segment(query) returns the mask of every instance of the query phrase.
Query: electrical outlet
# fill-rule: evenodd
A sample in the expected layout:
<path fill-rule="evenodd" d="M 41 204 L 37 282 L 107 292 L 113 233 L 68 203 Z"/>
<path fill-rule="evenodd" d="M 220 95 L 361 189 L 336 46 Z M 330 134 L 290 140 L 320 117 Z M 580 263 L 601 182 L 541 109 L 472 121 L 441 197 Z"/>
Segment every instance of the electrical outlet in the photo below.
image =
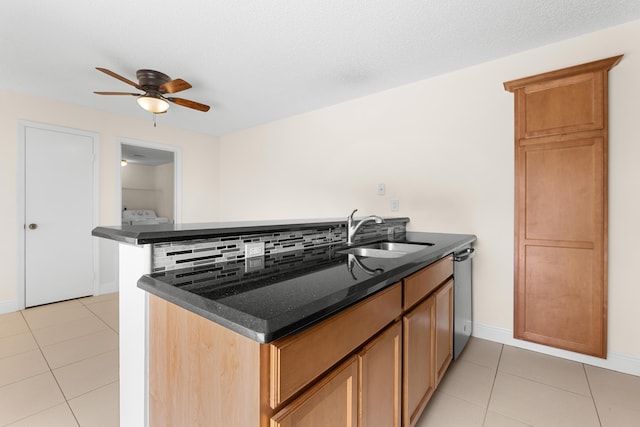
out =
<path fill-rule="evenodd" d="M 245 246 L 245 258 L 249 258 L 253 257 L 264 256 L 265 252 L 265 246 L 264 242 L 257 242 L 253 243 L 246 243 Z"/>
<path fill-rule="evenodd" d="M 378 183 L 377 194 L 380 196 L 384 196 L 385 194 L 385 184 L 383 183 L 379 184 Z"/>
<path fill-rule="evenodd" d="M 399 211 L 399 200 L 395 199 L 391 199 L 393 200 L 390 200 L 390 209 L 392 212 L 396 212 Z"/>

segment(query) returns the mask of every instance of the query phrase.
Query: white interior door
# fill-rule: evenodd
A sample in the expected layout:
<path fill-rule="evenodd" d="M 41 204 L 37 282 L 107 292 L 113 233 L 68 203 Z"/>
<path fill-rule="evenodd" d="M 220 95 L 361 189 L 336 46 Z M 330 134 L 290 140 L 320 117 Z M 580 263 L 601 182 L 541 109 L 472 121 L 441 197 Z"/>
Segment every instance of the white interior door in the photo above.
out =
<path fill-rule="evenodd" d="M 93 294 L 94 272 L 94 247 L 92 238 L 94 199 L 94 141 L 90 136 L 32 127 L 26 127 L 25 132 L 25 305 L 29 307 Z"/>

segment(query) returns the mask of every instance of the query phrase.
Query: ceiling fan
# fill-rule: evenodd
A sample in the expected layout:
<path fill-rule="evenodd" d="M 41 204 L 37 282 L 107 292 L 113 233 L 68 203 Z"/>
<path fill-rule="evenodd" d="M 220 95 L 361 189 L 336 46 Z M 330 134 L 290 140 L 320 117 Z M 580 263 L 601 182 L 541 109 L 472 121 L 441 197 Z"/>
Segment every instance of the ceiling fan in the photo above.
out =
<path fill-rule="evenodd" d="M 104 73 L 136 88 L 145 93 L 115 92 L 94 92 L 95 94 L 104 95 L 125 95 L 136 96 L 138 104 L 144 109 L 155 114 L 165 113 L 170 106 L 169 102 L 200 111 L 207 112 L 211 107 L 207 105 L 186 99 L 164 96 L 167 94 L 171 94 L 186 90 L 192 87 L 190 84 L 182 79 L 171 80 L 171 78 L 165 74 L 154 70 L 144 69 L 137 70 L 136 75 L 138 84 L 114 72 L 104 68 L 96 67 L 96 69 Z"/>

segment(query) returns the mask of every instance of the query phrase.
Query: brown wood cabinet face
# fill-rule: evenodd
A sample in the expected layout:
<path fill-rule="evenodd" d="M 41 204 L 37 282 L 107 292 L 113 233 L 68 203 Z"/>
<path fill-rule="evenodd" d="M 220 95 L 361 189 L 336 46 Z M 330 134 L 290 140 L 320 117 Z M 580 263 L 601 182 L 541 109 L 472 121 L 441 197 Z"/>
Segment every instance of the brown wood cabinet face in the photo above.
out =
<path fill-rule="evenodd" d="M 524 115 L 524 138 L 535 137 L 598 129 L 603 129 L 604 119 L 602 97 L 603 84 L 602 83 L 603 75 L 601 71 L 551 80 L 527 86 L 523 91 Z"/>
<path fill-rule="evenodd" d="M 416 281 L 410 279 L 409 284 L 419 284 L 415 289 L 430 289 L 403 317 L 402 301 L 404 283 L 398 283 L 305 331 L 269 344 L 259 344 L 209 320 L 155 296 L 149 296 L 149 419 L 152 426 L 202 425 L 275 426 L 311 426 L 394 427 L 415 425 L 436 387 L 436 371 L 440 380 L 451 360 L 452 326 L 452 297 L 451 258 L 439 261 L 438 267 L 429 270 Z M 290 397 L 274 405 L 284 394 Z"/>
<path fill-rule="evenodd" d="M 447 283 L 437 290 L 435 294 L 436 304 L 435 310 L 436 314 L 435 333 L 435 363 L 436 385 L 440 383 L 445 373 L 453 358 L 453 280 L 449 280 Z"/>
<path fill-rule="evenodd" d="M 270 405 L 274 409 L 312 382 L 321 374 L 336 364 L 401 315 L 402 310 L 401 305 L 402 285 L 398 283 L 360 303 L 300 333 L 281 339 L 269 344 L 270 354 Z"/>
<path fill-rule="evenodd" d="M 604 141 L 602 137 L 557 141 L 540 144 L 520 146 L 518 156 L 520 160 L 518 167 L 521 177 L 523 198 L 522 203 L 526 210 L 523 220 L 523 237 L 528 240 L 547 240 L 577 242 L 593 242 L 602 232 L 604 181 Z"/>
<path fill-rule="evenodd" d="M 436 319 L 435 312 L 435 297 L 431 296 L 425 300 L 404 316 L 403 321 L 403 408 L 403 427 L 414 426 L 436 387 L 434 361 L 434 341 L 433 337 Z"/>
<path fill-rule="evenodd" d="M 149 296 L 149 425 L 154 427 L 195 426 L 213 425 L 218 426 L 260 426 L 260 345 L 215 323 L 155 296 Z M 251 402 L 253 405 L 239 405 L 238 402 Z"/>
<path fill-rule="evenodd" d="M 351 427 L 357 427 L 358 387 L 358 361 L 356 357 L 352 357 L 347 362 L 324 377 L 320 382 L 273 417 L 270 422 L 271 427 L 316 427 L 320 426 Z"/>
<path fill-rule="evenodd" d="M 401 419 L 401 406 L 402 326 L 401 322 L 396 322 L 363 348 L 359 355 L 360 367 L 360 418 L 359 427 L 400 427 Z"/>
<path fill-rule="evenodd" d="M 601 339 L 602 335 L 603 297 L 599 281 L 594 281 L 593 275 L 596 264 L 593 249 L 542 246 L 531 245 L 525 248 L 524 280 L 527 285 L 527 292 L 522 296 L 524 300 L 521 309 L 522 322 L 524 326 L 524 337 L 569 349 L 586 353 L 592 347 L 599 348 L 602 344 Z"/>
<path fill-rule="evenodd" d="M 404 279 L 404 290 L 403 309 L 408 310 L 414 305 L 436 289 L 442 283 L 453 274 L 453 257 L 448 256 L 420 270 Z"/>
<path fill-rule="evenodd" d="M 607 293 L 607 123 L 607 72 L 621 60 L 620 56 L 505 83 L 505 87 L 515 93 L 515 267 L 514 318 L 514 337 L 599 357 L 606 357 Z"/>

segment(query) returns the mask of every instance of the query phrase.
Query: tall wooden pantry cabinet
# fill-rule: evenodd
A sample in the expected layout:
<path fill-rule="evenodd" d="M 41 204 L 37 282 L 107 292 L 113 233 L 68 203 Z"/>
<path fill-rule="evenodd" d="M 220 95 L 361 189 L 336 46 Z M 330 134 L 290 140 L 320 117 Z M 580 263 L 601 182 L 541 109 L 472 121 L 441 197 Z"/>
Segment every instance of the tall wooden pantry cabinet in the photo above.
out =
<path fill-rule="evenodd" d="M 605 358 L 607 337 L 607 197 L 608 71 L 621 61 L 621 55 L 614 57 L 503 83 L 504 87 L 515 95 L 515 242 L 514 337 L 572 351 Z"/>

